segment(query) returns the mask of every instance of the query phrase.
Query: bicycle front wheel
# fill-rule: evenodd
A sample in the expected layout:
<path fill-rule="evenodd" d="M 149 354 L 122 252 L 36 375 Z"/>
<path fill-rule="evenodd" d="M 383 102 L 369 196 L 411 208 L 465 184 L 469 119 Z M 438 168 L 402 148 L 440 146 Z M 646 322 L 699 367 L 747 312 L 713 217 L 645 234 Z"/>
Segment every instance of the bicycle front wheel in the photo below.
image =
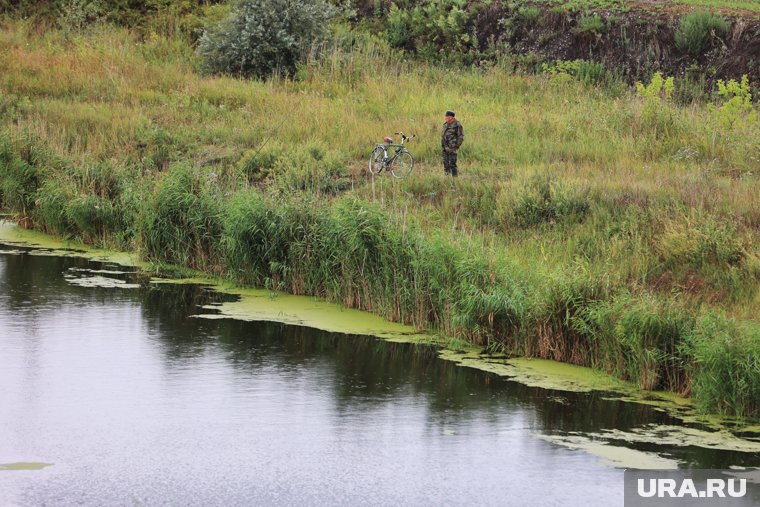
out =
<path fill-rule="evenodd" d="M 382 171 L 385 161 L 385 151 L 382 146 L 377 146 L 371 154 L 369 161 L 369 172 L 374 175 L 378 174 Z"/>
<path fill-rule="evenodd" d="M 391 172 L 394 177 L 398 179 L 402 179 L 408 176 L 412 171 L 414 163 L 414 159 L 410 152 L 407 151 L 403 151 L 398 153 L 394 160 L 391 168 Z"/>

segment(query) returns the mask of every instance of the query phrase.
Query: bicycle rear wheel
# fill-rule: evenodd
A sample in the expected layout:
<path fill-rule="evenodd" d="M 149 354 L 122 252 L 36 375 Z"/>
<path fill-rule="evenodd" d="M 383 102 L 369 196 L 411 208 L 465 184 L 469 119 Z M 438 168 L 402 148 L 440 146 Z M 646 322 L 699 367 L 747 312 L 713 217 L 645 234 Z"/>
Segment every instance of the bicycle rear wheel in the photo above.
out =
<path fill-rule="evenodd" d="M 414 163 L 414 159 L 410 152 L 404 150 L 396 155 L 396 156 L 391 167 L 391 172 L 394 177 L 398 179 L 402 179 L 408 176 L 412 171 Z"/>
<path fill-rule="evenodd" d="M 384 166 L 385 155 L 385 151 L 382 146 L 376 146 L 371 155 L 369 161 L 369 172 L 374 175 L 379 174 L 382 170 Z"/>

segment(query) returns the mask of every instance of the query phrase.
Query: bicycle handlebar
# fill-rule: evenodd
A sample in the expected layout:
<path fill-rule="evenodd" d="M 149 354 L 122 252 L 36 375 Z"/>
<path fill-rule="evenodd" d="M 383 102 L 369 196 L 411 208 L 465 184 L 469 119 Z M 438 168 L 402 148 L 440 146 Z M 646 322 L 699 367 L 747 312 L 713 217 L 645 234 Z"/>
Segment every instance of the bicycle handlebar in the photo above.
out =
<path fill-rule="evenodd" d="M 401 135 L 403 140 L 410 139 L 416 137 L 416 134 L 412 134 L 411 136 L 407 136 L 402 132 L 394 132 L 394 135 Z"/>

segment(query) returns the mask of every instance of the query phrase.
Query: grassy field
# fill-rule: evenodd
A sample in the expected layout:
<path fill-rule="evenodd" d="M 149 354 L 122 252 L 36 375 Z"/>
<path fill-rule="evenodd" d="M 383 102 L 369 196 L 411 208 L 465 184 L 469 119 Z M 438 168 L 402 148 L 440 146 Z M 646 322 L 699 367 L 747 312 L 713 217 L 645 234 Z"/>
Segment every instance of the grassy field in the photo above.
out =
<path fill-rule="evenodd" d="M 692 395 L 705 411 L 760 416 L 760 245 L 760 185 L 760 125 L 756 108 L 720 99 L 713 105 L 675 106 L 665 87 L 647 83 L 639 93 L 619 83 L 590 88 L 567 75 L 514 75 L 498 66 L 462 71 L 405 61 L 374 40 L 361 34 L 351 50 L 342 49 L 350 34 L 342 33 L 326 59 L 306 65 L 295 79 L 272 79 L 266 82 L 199 76 L 193 51 L 182 41 L 158 36 L 143 40 L 124 30 L 104 26 L 73 37 L 53 30 L 37 33 L 21 22 L 7 22 L 0 31 L 0 203 L 27 225 L 111 247 L 134 249 L 155 262 L 180 264 L 231 277 L 243 283 L 315 295 L 483 345 L 487 349 L 593 366 L 651 389 L 666 389 Z M 368 179 L 366 161 L 374 143 L 396 130 L 418 134 L 409 147 L 419 162 L 409 180 Z M 466 133 L 457 183 L 443 177 L 439 161 L 439 129 L 445 109 L 456 109 Z"/>

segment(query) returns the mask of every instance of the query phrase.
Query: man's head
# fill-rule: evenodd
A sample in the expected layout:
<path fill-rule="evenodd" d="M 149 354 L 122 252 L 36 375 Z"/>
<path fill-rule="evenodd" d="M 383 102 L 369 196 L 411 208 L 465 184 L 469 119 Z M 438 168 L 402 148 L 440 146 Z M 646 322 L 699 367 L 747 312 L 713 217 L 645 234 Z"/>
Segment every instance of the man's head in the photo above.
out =
<path fill-rule="evenodd" d="M 452 111 L 447 111 L 445 114 L 445 121 L 448 123 L 454 121 L 455 117 L 455 113 Z"/>

